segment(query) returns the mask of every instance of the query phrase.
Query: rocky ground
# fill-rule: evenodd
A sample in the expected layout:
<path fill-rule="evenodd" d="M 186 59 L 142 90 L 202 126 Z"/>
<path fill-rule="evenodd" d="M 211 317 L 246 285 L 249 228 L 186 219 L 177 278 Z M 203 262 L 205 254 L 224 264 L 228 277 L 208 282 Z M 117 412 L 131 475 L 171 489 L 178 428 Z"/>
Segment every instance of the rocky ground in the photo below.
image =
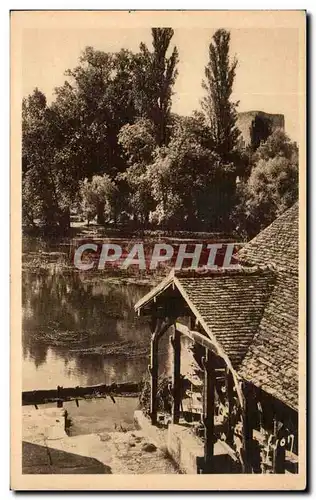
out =
<path fill-rule="evenodd" d="M 142 431 L 135 429 L 132 420 L 131 408 L 125 409 L 125 413 L 114 408 L 114 404 L 107 400 L 95 400 L 94 403 L 82 401 L 78 409 L 74 402 L 68 403 L 67 411 L 72 423 L 68 433 L 65 432 L 64 423 L 65 408 L 61 409 L 43 404 L 37 411 L 34 407 L 27 406 L 23 407 L 23 474 L 177 474 L 178 470 L 163 450 L 159 449 L 151 442 L 146 437 Z M 119 398 L 128 400 L 130 407 L 136 404 L 130 398 Z M 127 401 L 118 401 L 122 409 Z"/>

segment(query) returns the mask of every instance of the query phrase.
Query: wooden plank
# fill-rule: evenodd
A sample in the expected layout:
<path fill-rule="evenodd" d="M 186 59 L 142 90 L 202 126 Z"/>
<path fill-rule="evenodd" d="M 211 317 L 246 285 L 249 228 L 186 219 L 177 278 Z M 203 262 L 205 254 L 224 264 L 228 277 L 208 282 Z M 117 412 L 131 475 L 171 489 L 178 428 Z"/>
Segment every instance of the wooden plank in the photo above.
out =
<path fill-rule="evenodd" d="M 220 441 L 220 444 L 221 446 L 225 451 L 232 459 L 234 462 L 238 463 L 238 459 L 236 453 L 232 447 L 226 442 L 224 441 Z"/>
<path fill-rule="evenodd" d="M 181 368 L 181 335 L 179 331 L 175 329 L 174 334 L 172 338 L 172 343 L 174 351 L 173 374 L 173 404 L 172 413 L 173 423 L 175 424 L 179 423 L 180 412 L 181 394 L 181 382 L 180 378 L 181 376 L 180 372 Z"/>

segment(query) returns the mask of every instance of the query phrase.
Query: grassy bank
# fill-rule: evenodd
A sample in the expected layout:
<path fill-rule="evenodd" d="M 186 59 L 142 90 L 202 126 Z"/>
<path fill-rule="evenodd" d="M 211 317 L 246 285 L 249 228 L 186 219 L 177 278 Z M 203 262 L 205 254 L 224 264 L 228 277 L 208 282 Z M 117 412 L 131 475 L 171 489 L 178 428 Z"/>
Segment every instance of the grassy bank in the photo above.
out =
<path fill-rule="evenodd" d="M 126 229 L 93 225 L 87 226 L 82 224 L 71 228 L 71 234 L 66 237 L 56 237 L 38 234 L 29 235 L 26 231 L 23 235 L 23 249 L 22 260 L 23 270 L 28 270 L 34 272 L 48 271 L 53 272 L 78 272 L 84 275 L 84 279 L 89 281 L 104 279 L 120 283 L 148 284 L 154 285 L 167 275 L 172 266 L 171 261 L 160 263 L 156 270 L 150 270 L 148 265 L 146 270 L 140 270 L 138 266 L 130 266 L 123 270 L 121 264 L 107 263 L 104 269 L 98 269 L 98 261 L 99 253 L 92 253 L 95 263 L 93 270 L 81 272 L 74 266 L 74 256 L 75 252 L 81 244 L 89 242 L 98 243 L 100 247 L 104 243 L 114 243 L 120 245 L 123 251 L 123 256 L 129 252 L 135 243 L 143 243 L 146 259 L 151 258 L 153 248 L 155 243 L 167 243 L 177 248 L 182 243 L 194 244 L 195 242 L 204 243 L 204 248 L 209 243 L 224 243 L 239 242 L 237 235 L 228 235 L 223 233 L 207 232 L 175 231 Z"/>

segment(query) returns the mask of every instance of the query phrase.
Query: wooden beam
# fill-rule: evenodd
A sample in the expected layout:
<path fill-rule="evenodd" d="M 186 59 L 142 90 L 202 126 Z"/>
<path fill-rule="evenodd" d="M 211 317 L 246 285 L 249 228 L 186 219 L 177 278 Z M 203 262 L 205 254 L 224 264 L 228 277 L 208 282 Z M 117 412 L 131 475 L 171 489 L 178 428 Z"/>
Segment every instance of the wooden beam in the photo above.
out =
<path fill-rule="evenodd" d="M 251 452 L 253 436 L 252 420 L 251 415 L 251 407 L 250 400 L 251 392 L 250 394 L 251 389 L 247 383 L 243 381 L 242 388 L 244 397 L 243 420 L 243 443 L 244 465 L 244 473 L 251 473 Z"/>
<path fill-rule="evenodd" d="M 218 352 L 217 348 L 210 338 L 196 331 L 191 330 L 186 326 L 178 322 L 176 324 L 176 329 L 182 334 L 186 336 L 195 342 L 196 342 L 217 354 L 218 354 Z"/>
<path fill-rule="evenodd" d="M 205 428 L 205 440 L 204 451 L 205 473 L 210 473 L 212 469 L 212 462 L 214 454 L 214 422 L 215 400 L 215 383 L 214 356 L 212 352 L 208 350 L 206 350 L 205 358 L 203 358 L 204 374 L 204 418 L 203 420 Z"/>
<path fill-rule="evenodd" d="M 285 474 L 286 445 L 286 440 L 288 436 L 288 433 L 281 424 L 281 429 L 278 429 L 278 422 L 276 416 L 274 418 L 274 427 L 275 445 L 273 451 L 273 472 L 277 474 Z"/>
<path fill-rule="evenodd" d="M 157 401 L 158 379 L 158 337 L 153 334 L 151 341 L 151 365 L 150 369 L 151 377 L 151 400 L 150 413 L 152 425 L 157 425 Z"/>
<path fill-rule="evenodd" d="M 158 408 L 157 401 L 158 379 L 158 352 L 159 340 L 161 337 L 168 329 L 171 325 L 173 321 L 168 318 L 155 318 L 157 319 L 152 323 L 155 324 L 155 329 L 152 335 L 151 342 L 151 365 L 149 370 L 151 375 L 151 402 L 150 409 L 151 421 L 153 425 L 157 425 L 157 412 Z"/>
<path fill-rule="evenodd" d="M 191 314 L 189 314 L 189 328 L 190 330 L 194 330 L 196 324 L 196 320 L 195 316 Z"/>
<path fill-rule="evenodd" d="M 228 357 L 222 349 L 209 337 L 199 332 L 190 330 L 188 327 L 176 321 L 176 329 L 180 331 L 180 333 L 188 337 L 195 342 L 201 345 L 223 359 L 227 366 L 229 368 L 233 378 L 233 383 L 237 394 L 238 402 L 241 408 L 243 408 L 244 400 L 242 392 L 239 385 L 239 380 L 237 374 L 234 369 Z"/>
<path fill-rule="evenodd" d="M 274 456 L 274 473 L 279 474 L 285 474 L 285 457 L 286 459 L 285 451 L 285 447 L 282 447 L 278 446 L 275 451 Z"/>
<path fill-rule="evenodd" d="M 172 339 L 172 345 L 174 350 L 173 373 L 173 401 L 172 416 L 174 424 L 178 424 L 180 415 L 181 391 L 181 372 L 180 374 L 181 366 L 181 335 L 179 331 L 174 328 L 174 333 Z"/>

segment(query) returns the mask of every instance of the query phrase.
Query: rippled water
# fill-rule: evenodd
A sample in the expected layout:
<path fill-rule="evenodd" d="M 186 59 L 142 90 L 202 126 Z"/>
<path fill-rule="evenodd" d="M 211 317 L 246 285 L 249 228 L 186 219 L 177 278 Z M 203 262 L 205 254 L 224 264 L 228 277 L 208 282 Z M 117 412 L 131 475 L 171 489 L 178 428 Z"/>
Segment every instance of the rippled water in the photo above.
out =
<path fill-rule="evenodd" d="M 136 317 L 133 308 L 135 302 L 148 291 L 148 287 L 133 285 L 124 285 L 109 283 L 103 279 L 90 281 L 76 273 L 50 271 L 37 273 L 32 271 L 23 271 L 23 389 L 28 390 L 39 388 L 54 388 L 58 385 L 68 386 L 129 381 L 139 381 L 147 371 L 148 356 L 133 356 L 133 352 L 118 356 L 83 352 L 88 349 L 106 344 L 125 341 L 132 341 L 149 344 L 150 332 L 148 321 Z"/>
<path fill-rule="evenodd" d="M 60 264 L 70 261 L 71 242 L 53 244 L 34 238 L 28 238 L 23 240 L 23 262 L 31 265 L 25 265 L 22 274 L 22 305 L 23 315 L 22 332 L 23 354 L 23 390 L 56 388 L 57 384 L 64 387 L 92 385 L 103 383 L 141 381 L 148 373 L 150 342 L 149 318 L 138 318 L 134 311 L 134 304 L 152 287 L 148 284 L 128 284 L 118 276 L 111 279 L 104 273 L 93 273 L 79 272 Z M 160 372 L 171 374 L 172 356 L 172 349 L 167 335 L 160 340 Z M 104 354 L 94 352 L 98 347 L 110 344 L 116 345 L 126 343 L 120 353 Z M 42 267 L 41 263 L 46 259 L 49 265 Z M 182 367 L 186 364 L 183 358 Z"/>

